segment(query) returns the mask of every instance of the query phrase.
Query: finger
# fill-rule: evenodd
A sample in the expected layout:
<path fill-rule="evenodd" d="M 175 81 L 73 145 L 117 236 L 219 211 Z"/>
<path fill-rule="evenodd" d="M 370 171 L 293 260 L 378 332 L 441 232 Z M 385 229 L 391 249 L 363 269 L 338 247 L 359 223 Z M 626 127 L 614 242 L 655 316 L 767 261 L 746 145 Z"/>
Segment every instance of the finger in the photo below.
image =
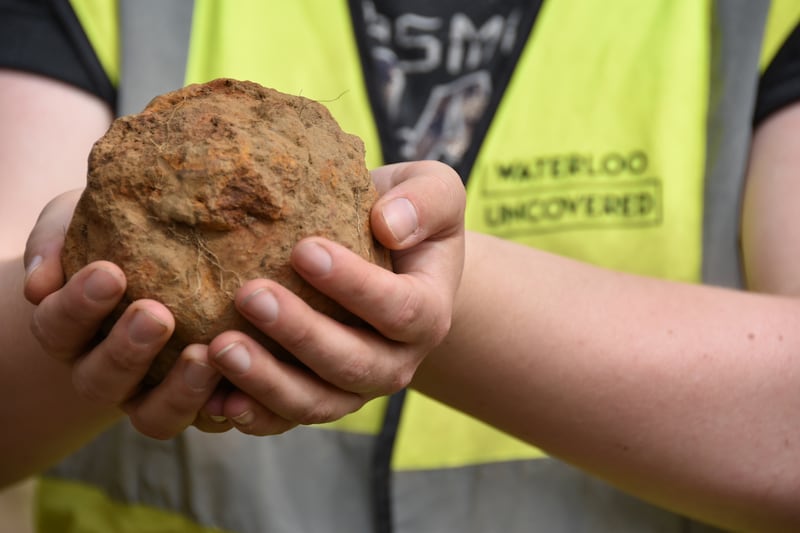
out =
<path fill-rule="evenodd" d="M 227 420 L 223 413 L 224 409 L 224 403 L 227 396 L 233 389 L 232 385 L 227 380 L 221 382 L 212 395 L 203 407 L 200 414 L 202 418 L 206 418 L 216 423 L 225 423 Z"/>
<path fill-rule="evenodd" d="M 38 304 L 46 296 L 61 287 L 65 281 L 60 258 L 66 232 L 81 191 L 75 190 L 56 197 L 44 208 L 28 238 L 24 256 L 24 262 L 26 273 L 24 292 L 26 298 L 33 303 Z"/>
<path fill-rule="evenodd" d="M 230 429 L 234 426 L 229 419 L 223 414 L 225 410 L 225 400 L 231 392 L 231 385 L 226 379 L 219 384 L 214 392 L 198 414 L 193 424 L 201 431 L 205 431 L 211 433 L 219 433 Z"/>
<path fill-rule="evenodd" d="M 306 369 L 279 360 L 252 339 L 238 332 L 226 332 L 214 339 L 209 347 L 213 363 L 232 384 L 270 412 L 286 420 L 301 424 L 317 424 L 335 420 L 359 408 L 365 401 L 360 395 L 342 390 L 322 380 Z M 247 427 L 249 431 L 258 431 L 257 419 L 242 419 L 242 412 L 233 412 L 229 406 L 232 397 L 236 397 L 234 392 L 226 400 L 224 415 L 240 427 Z"/>
<path fill-rule="evenodd" d="M 222 433 L 228 431 L 234 427 L 232 423 L 223 417 L 223 422 L 212 418 L 205 412 L 201 411 L 197 416 L 192 424 L 195 427 L 202 432 L 211 433 Z"/>
<path fill-rule="evenodd" d="M 389 341 L 365 328 L 350 328 L 316 311 L 287 289 L 273 282 L 265 280 L 254 280 L 245 284 L 236 295 L 236 306 L 244 316 L 263 332 L 299 359 L 324 381 L 326 388 L 311 388 L 318 396 L 328 392 L 327 384 L 333 384 L 336 388 L 371 398 L 380 394 L 392 393 L 406 386 L 413 375 L 417 362 L 406 354 L 407 346 Z M 274 369 L 265 368 L 264 372 L 276 387 L 284 386 L 279 378 L 285 373 L 301 384 L 315 385 L 308 373 L 291 365 L 281 365 Z M 317 399 L 313 397 L 300 398 L 304 405 L 312 405 Z M 226 346 L 212 343 L 212 350 Z M 352 407 L 349 403 L 336 414 Z M 347 397 L 341 400 L 349 402 L 351 398 Z M 320 409 L 329 408 L 320 403 Z M 228 343 L 235 341 L 226 337 Z"/>
<path fill-rule="evenodd" d="M 108 336 L 84 356 L 78 359 L 73 368 L 73 385 L 82 396 L 95 402 L 111 404 L 121 404 L 134 394 L 156 356 L 168 341 L 174 329 L 174 320 L 170 312 L 161 304 L 152 300 L 138 300 L 129 306 L 112 328 Z"/>
<path fill-rule="evenodd" d="M 376 202 L 371 211 L 371 230 L 379 241 L 390 249 L 397 250 L 409 248 L 435 235 L 446 236 L 462 233 L 465 203 L 465 191 L 461 179 L 451 167 L 436 161 L 419 161 L 385 166 L 372 171 L 372 177 L 382 195 Z"/>
<path fill-rule="evenodd" d="M 224 416 L 224 406 L 227 396 L 234 390 L 232 385 L 227 380 L 223 379 L 217 386 L 214 391 L 198 414 L 193 425 L 202 431 L 217 433 L 226 431 L 232 428 L 233 424 Z"/>
<path fill-rule="evenodd" d="M 197 344 L 188 346 L 183 350 L 177 362 L 162 382 L 152 389 L 141 394 L 126 403 L 125 409 L 137 430 L 150 437 L 163 440 L 173 437 L 181 432 L 195 421 L 199 412 L 213 394 L 222 376 L 209 364 L 207 357 L 207 346 Z M 215 430 L 222 429 L 214 426 Z"/>
<path fill-rule="evenodd" d="M 268 409 L 249 396 L 238 390 L 226 397 L 223 411 L 229 415 L 225 418 L 230 420 L 236 429 L 243 433 L 257 436 L 278 435 L 298 426 L 297 422 L 281 417 Z"/>
<path fill-rule="evenodd" d="M 123 272 L 111 262 L 100 261 L 91 264 L 74 275 L 62 289 L 44 298 L 33 313 L 31 327 L 33 333 L 42 346 L 51 356 L 64 360 L 72 359 L 81 353 L 87 344 L 94 336 L 103 321 L 115 307 L 121 299 L 126 287 L 126 282 Z"/>
<path fill-rule="evenodd" d="M 451 259 L 446 252 L 447 246 L 427 249 L 426 243 L 420 244 L 415 253 L 423 254 L 427 260 L 419 262 L 421 271 L 405 273 L 399 275 L 372 264 L 341 245 L 319 238 L 309 238 L 302 241 L 294 248 L 291 258 L 295 269 L 311 284 L 356 315 L 363 318 L 387 338 L 402 342 L 428 343 L 441 340 L 449 328 L 449 320 L 455 283 L 460 276 L 461 262 L 457 259 Z M 410 263 L 415 263 L 416 259 L 410 259 Z"/>

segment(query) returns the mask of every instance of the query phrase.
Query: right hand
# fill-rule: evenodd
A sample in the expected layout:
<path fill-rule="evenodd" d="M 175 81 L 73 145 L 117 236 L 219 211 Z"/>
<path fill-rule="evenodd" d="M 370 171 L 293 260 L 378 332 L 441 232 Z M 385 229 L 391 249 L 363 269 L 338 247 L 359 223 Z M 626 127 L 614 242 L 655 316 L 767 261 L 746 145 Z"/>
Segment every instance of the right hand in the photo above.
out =
<path fill-rule="evenodd" d="M 380 196 L 371 210 L 371 228 L 376 238 L 392 252 L 393 272 L 375 265 L 343 246 L 319 237 L 304 238 L 294 247 L 291 258 L 293 267 L 307 282 L 373 327 L 352 328 L 314 310 L 302 299 L 271 279 L 248 280 L 237 292 L 235 302 L 241 314 L 305 365 L 304 369 L 276 358 L 273 353 L 240 331 L 224 331 L 208 345 L 213 363 L 236 388 L 207 406 L 208 411 L 233 421 L 240 432 L 257 435 L 273 435 L 301 424 L 328 423 L 354 411 L 375 397 L 391 394 L 407 386 L 428 354 L 443 341 L 450 329 L 455 299 L 460 283 L 465 253 L 464 216 L 465 192 L 461 179 L 451 167 L 433 160 L 392 164 L 373 170 L 372 175 Z"/>
<path fill-rule="evenodd" d="M 151 363 L 174 331 L 174 318 L 166 307 L 154 300 L 137 300 L 127 307 L 103 340 L 95 341 L 100 326 L 121 300 L 126 288 L 126 277 L 117 265 L 103 260 L 90 263 L 65 282 L 60 258 L 65 233 L 81 191 L 71 191 L 55 198 L 45 207 L 28 239 L 25 254 L 26 277 L 24 289 L 26 299 L 37 305 L 31 323 L 32 332 L 47 354 L 71 367 L 72 383 L 78 395 L 94 403 L 118 407 L 129 416 L 134 426 L 145 435 L 162 439 L 173 437 L 192 424 L 206 431 L 224 431 L 231 427 L 229 422 L 216 422 L 200 411 L 211 397 L 221 376 L 207 363 L 205 347 L 188 346 L 164 381 L 152 389 L 142 390 L 140 384 Z"/>

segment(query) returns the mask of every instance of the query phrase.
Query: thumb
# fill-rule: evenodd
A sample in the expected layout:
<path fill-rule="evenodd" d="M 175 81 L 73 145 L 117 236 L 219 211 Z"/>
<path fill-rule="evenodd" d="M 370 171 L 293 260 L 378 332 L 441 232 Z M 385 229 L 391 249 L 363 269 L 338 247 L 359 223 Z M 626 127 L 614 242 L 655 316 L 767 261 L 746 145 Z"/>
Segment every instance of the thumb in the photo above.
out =
<path fill-rule="evenodd" d="M 444 238 L 463 233 L 464 221 L 465 192 L 461 179 L 451 167 L 437 161 L 416 161 L 385 166 L 374 170 L 372 176 L 379 191 L 386 191 L 376 202 L 371 211 L 371 223 L 373 234 L 386 247 L 393 250 L 404 250 L 430 238 Z"/>
<path fill-rule="evenodd" d="M 28 238 L 24 255 L 24 264 L 26 272 L 24 290 L 25 298 L 36 305 L 49 294 L 59 289 L 64 283 L 64 275 L 60 258 L 65 238 L 65 234 L 82 190 L 73 190 L 56 197 L 48 203 L 42 211 Z"/>

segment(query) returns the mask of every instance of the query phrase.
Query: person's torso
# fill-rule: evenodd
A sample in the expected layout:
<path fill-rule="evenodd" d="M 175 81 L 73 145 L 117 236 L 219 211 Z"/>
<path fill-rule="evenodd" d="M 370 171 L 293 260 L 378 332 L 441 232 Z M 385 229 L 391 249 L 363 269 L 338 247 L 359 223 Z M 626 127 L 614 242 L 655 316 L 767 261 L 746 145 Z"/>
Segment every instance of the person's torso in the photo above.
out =
<path fill-rule="evenodd" d="M 366 9 L 353 19 L 346 2 L 312 1 L 286 3 L 196 0 L 190 25 L 184 20 L 184 50 L 176 54 L 185 65 L 175 84 L 194 83 L 224 76 L 245 79 L 324 102 L 345 130 L 364 138 L 371 168 L 412 148 L 423 154 L 459 154 L 468 193 L 467 227 L 616 269 L 692 282 L 739 284 L 738 205 L 744 174 L 769 1 L 617 0 L 612 2 L 544 1 L 529 34 L 521 37 L 516 68 L 506 81 L 481 68 L 481 54 L 496 54 L 510 20 L 471 20 L 463 13 L 380 13 L 372 2 L 350 2 L 349 9 Z M 243 532 L 369 531 L 391 526 L 395 532 L 450 531 L 696 531 L 704 527 L 624 494 L 504 434 L 409 390 L 402 404 L 381 399 L 341 421 L 322 427 L 299 428 L 279 437 L 257 438 L 236 434 L 208 435 L 192 430 L 169 442 L 152 442 L 123 423 L 51 471 L 42 482 L 42 529 L 84 531 L 196 531 L 202 525 Z M 415 59 L 391 63 L 402 79 L 434 53 L 453 75 L 429 87 L 406 122 L 392 131 L 381 121 L 396 94 L 382 92 L 398 85 L 365 81 L 383 47 L 417 54 Z M 135 112 L 153 86 L 127 86 L 124 78 L 137 76 L 122 65 L 120 96 Z M 378 45 L 353 27 L 369 10 L 390 32 Z M 491 115 L 482 122 L 464 118 L 480 102 Z M 466 127 L 477 141 L 475 147 L 459 147 Z M 143 53 L 148 68 L 158 69 L 159 58 Z M 147 35 L 150 46 L 162 47 L 155 30 Z M 86 25 L 97 15 L 76 9 Z M 396 132 L 403 142 L 387 147 Z M 500 81 L 499 93 L 486 87 Z"/>

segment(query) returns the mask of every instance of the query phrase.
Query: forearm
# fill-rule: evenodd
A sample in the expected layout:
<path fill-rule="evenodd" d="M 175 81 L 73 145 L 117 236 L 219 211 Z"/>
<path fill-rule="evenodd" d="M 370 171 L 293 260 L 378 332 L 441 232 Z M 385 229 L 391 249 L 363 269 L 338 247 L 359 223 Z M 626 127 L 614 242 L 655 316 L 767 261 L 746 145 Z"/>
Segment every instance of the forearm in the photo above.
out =
<path fill-rule="evenodd" d="M 0 362 L 0 389 L 4 394 L 4 401 L 0 403 L 0 427 L 4 428 L 4 436 L 0 441 L 0 487 L 39 471 L 79 446 L 121 415 L 119 410 L 112 407 L 100 407 L 78 398 L 72 386 L 69 367 L 47 356 L 38 345 L 30 333 L 29 323 L 34 306 L 24 300 L 22 288 L 24 274 L 21 258 L 4 260 L 0 264 L 0 278 L 5 289 L 0 307 L 0 334 L 6 348 Z"/>
<path fill-rule="evenodd" d="M 0 305 L 0 336 L 4 349 L 0 362 L 0 390 L 4 394 L 0 406 L 0 425 L 3 429 L 3 437 L 0 441 L 0 485 L 6 484 L 43 468 L 83 442 L 118 415 L 111 409 L 92 407 L 78 399 L 72 386 L 69 368 L 46 355 L 32 335 L 30 322 L 34 307 L 23 296 L 24 269 L 22 255 L 28 235 L 38 215 L 47 202 L 59 193 L 82 186 L 85 182 L 87 156 L 92 143 L 103 133 L 111 118 L 111 113 L 105 104 L 87 93 L 58 82 L 30 74 L 0 69 L 0 157 L 2 164 L 0 179 L 4 187 L 4 194 L 0 195 L 0 218 L 4 229 L 0 236 L 0 282 L 3 289 Z M 47 245 L 51 256 L 57 257 L 58 251 Z"/>
<path fill-rule="evenodd" d="M 737 527 L 767 517 L 800 520 L 794 498 L 800 485 L 795 446 L 800 440 L 800 420 L 800 369 L 794 355 L 800 353 L 800 338 L 796 326 L 800 318 L 800 303 L 792 300 L 655 280 L 608 271 L 473 233 L 468 236 L 465 273 L 452 332 L 440 350 L 430 356 L 417 373 L 414 384 L 419 390 L 487 421 L 636 494 L 685 513 Z"/>

